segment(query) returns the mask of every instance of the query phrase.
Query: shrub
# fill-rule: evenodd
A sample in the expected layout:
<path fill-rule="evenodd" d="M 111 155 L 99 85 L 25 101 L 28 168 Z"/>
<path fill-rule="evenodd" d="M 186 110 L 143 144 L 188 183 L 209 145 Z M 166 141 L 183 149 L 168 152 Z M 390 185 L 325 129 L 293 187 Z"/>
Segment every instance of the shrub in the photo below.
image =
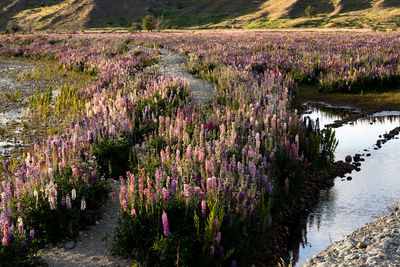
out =
<path fill-rule="evenodd" d="M 305 10 L 306 17 L 307 15 L 310 18 L 314 17 L 316 14 L 316 8 L 312 6 L 308 6 Z"/>
<path fill-rule="evenodd" d="M 395 25 L 400 27 L 400 17 L 397 17 L 394 19 L 394 23 Z"/>
<path fill-rule="evenodd" d="M 141 32 L 142 30 L 142 24 L 138 22 L 139 23 L 132 23 L 128 30 L 130 32 Z"/>
<path fill-rule="evenodd" d="M 57 191 L 56 198 L 57 196 L 55 207 L 51 207 L 45 196 L 46 193 L 38 187 L 35 194 L 26 194 L 21 197 L 21 208 L 23 212 L 19 215 L 24 219 L 25 224 L 34 229 L 38 244 L 42 246 L 49 242 L 55 243 L 67 239 L 76 239 L 80 230 L 85 229 L 88 225 L 93 224 L 98 217 L 96 210 L 100 207 L 107 196 L 109 191 L 109 183 L 102 179 L 93 180 L 88 183 L 81 181 L 73 183 L 68 182 L 72 177 L 72 169 L 69 167 L 65 167 L 62 174 L 54 173 L 54 185 Z M 12 207 L 13 214 L 19 214 L 16 203 Z M 82 200 L 83 198 L 87 206 L 84 211 L 81 210 Z"/>
<path fill-rule="evenodd" d="M 151 31 L 155 29 L 156 25 L 156 20 L 153 15 L 148 15 L 144 17 L 142 21 L 143 28 L 148 31 Z"/>
<path fill-rule="evenodd" d="M 144 202 L 141 209 L 136 209 L 134 215 L 129 208 L 127 211 L 121 210 L 121 226 L 116 230 L 113 250 L 119 254 L 134 258 L 140 264 L 151 266 L 172 266 L 176 264 L 184 266 L 211 266 L 217 264 L 224 266 L 230 264 L 233 259 L 233 252 L 237 256 L 242 254 L 249 247 L 251 237 L 245 238 L 244 223 L 238 223 L 239 219 L 229 216 L 224 216 L 224 211 L 217 202 L 211 199 L 207 203 L 207 214 L 202 213 L 202 208 L 192 202 L 188 203 L 183 199 L 177 198 L 166 205 L 153 206 L 146 212 Z"/>
<path fill-rule="evenodd" d="M 12 34 L 17 32 L 20 31 L 20 27 L 17 24 L 14 23 L 10 24 L 8 27 L 7 25 L 6 34 Z"/>

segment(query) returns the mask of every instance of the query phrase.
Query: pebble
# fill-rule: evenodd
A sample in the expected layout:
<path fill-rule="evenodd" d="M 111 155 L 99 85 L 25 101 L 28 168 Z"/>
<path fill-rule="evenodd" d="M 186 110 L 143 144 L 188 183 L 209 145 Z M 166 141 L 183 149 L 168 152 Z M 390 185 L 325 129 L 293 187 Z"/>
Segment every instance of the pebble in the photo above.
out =
<path fill-rule="evenodd" d="M 343 239 L 333 244 L 320 253 L 307 260 L 306 266 L 387 266 L 400 266 L 400 235 L 399 231 L 400 227 L 400 211 L 398 210 L 381 217 L 372 222 L 365 225 L 347 236 Z"/>
<path fill-rule="evenodd" d="M 73 249 L 75 247 L 75 243 L 72 241 L 68 242 L 66 242 L 64 246 L 65 249 Z"/>

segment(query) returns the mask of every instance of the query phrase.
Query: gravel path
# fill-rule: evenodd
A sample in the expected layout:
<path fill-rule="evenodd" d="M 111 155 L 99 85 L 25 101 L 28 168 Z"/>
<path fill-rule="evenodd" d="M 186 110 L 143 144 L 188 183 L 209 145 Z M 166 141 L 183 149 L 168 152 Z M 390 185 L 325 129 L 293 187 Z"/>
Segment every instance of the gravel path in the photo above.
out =
<path fill-rule="evenodd" d="M 130 266 L 127 260 L 111 255 L 110 250 L 112 243 L 114 230 L 118 224 L 118 213 L 119 209 L 117 201 L 109 199 L 105 204 L 100 212 L 103 218 L 89 229 L 80 233 L 78 242 L 69 242 L 52 247 L 46 247 L 39 252 L 42 258 L 44 263 L 50 266 Z M 186 79 L 191 86 L 193 99 L 198 103 L 203 104 L 210 100 L 215 86 L 209 83 L 195 77 L 189 72 L 184 69 L 187 59 L 184 55 L 178 54 L 166 49 L 162 49 L 159 57 L 158 72 L 162 75 L 169 75 L 178 78 Z M 117 196 L 119 195 L 120 183 L 116 182 L 113 186 Z M 153 54 L 153 49 L 140 47 L 139 49 L 146 51 Z M 131 50 L 139 48 L 135 46 L 131 46 Z"/>
<path fill-rule="evenodd" d="M 118 224 L 118 213 L 119 209 L 117 200 L 108 199 L 100 212 L 102 213 L 102 219 L 97 222 L 87 230 L 80 233 L 78 242 L 67 242 L 52 248 L 46 247 L 39 252 L 44 262 L 50 266 L 128 266 L 129 262 L 124 259 L 111 255 L 110 250 L 112 243 L 114 230 Z M 117 198 L 119 194 L 120 182 L 118 181 L 113 185 Z"/>
<path fill-rule="evenodd" d="M 398 210 L 381 217 L 372 222 L 367 224 L 339 241 L 328 247 L 327 249 L 307 260 L 307 262 L 304 266 L 330 267 L 341 266 L 339 267 L 350 266 L 400 266 L 400 211 Z"/>
<path fill-rule="evenodd" d="M 200 104 L 204 104 L 211 99 L 214 89 L 215 89 L 214 84 L 204 81 L 198 78 L 193 75 L 188 71 L 184 69 L 188 59 L 185 55 L 177 53 L 167 49 L 160 49 L 160 54 L 158 59 L 157 70 L 161 75 L 169 75 L 173 77 L 187 80 L 191 86 L 192 96 L 195 101 Z M 139 50 L 154 54 L 154 50 L 150 48 L 146 47 L 140 47 L 132 45 L 130 48 L 132 50 Z"/>
<path fill-rule="evenodd" d="M 186 79 L 190 83 L 192 92 L 192 96 L 197 103 L 203 104 L 210 100 L 213 94 L 214 89 L 214 85 L 212 83 L 206 82 L 194 76 L 188 71 L 184 69 L 187 59 L 185 55 L 178 54 L 166 49 L 162 49 L 160 59 L 161 57 L 161 65 L 159 69 L 160 73 L 164 75 L 169 75 L 180 78 Z"/>

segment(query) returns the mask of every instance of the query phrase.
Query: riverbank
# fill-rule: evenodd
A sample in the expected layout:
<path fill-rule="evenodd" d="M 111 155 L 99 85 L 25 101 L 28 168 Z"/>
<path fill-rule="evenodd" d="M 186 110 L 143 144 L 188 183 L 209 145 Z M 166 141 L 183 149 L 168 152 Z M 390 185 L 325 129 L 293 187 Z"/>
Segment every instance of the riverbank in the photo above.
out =
<path fill-rule="evenodd" d="M 272 244 L 270 248 L 268 248 L 269 253 L 265 253 L 272 256 L 269 262 L 274 262 L 274 266 L 281 262 L 281 258 L 286 262 L 290 262 L 290 256 L 287 250 L 287 244 L 290 237 L 290 227 L 299 215 L 309 212 L 310 207 L 315 203 L 320 191 L 333 186 L 334 184 L 334 179 L 339 176 L 343 176 L 347 173 L 349 173 L 357 167 L 355 164 L 351 164 L 341 161 L 337 161 L 331 165 L 328 169 L 317 171 L 308 176 L 299 194 L 297 199 L 293 200 L 288 208 L 283 212 L 277 215 L 272 223 Z"/>
<path fill-rule="evenodd" d="M 392 150 L 381 146 L 391 139 L 398 139 L 399 128 L 397 112 L 385 112 L 373 113 L 359 109 L 356 111 L 349 106 L 331 110 L 336 105 L 325 107 L 310 105 L 319 112 L 313 112 L 313 119 L 320 117 L 321 127 L 331 127 L 338 128 L 337 136 L 343 143 L 338 153 L 334 153 L 338 159 L 355 160 L 356 172 L 345 178 L 332 178 L 336 186 L 325 190 L 317 191 L 310 210 L 305 209 L 301 217 L 306 218 L 311 216 L 309 220 L 300 219 L 292 225 L 291 229 L 295 228 L 291 238 L 294 243 L 290 244 L 289 255 L 285 255 L 287 263 L 291 262 L 298 263 L 300 253 L 300 264 L 304 264 L 306 259 L 319 252 L 332 243 L 331 236 L 334 242 L 340 239 L 344 236 L 385 212 L 388 202 L 377 196 L 384 191 L 385 198 L 391 198 L 393 190 L 387 190 L 384 185 L 390 185 L 393 181 L 389 172 L 394 168 L 390 165 L 391 157 L 385 157 L 386 153 L 394 154 L 391 152 L 397 145 L 389 145 Z M 372 208 L 370 201 L 363 200 L 370 197 L 379 208 L 378 215 L 376 209 Z M 353 203 L 353 199 L 367 203 L 365 207 Z M 370 214 L 371 219 L 365 220 L 366 215 L 356 215 L 360 212 Z M 343 219 L 343 215 L 348 218 L 353 218 L 354 222 L 349 224 L 348 220 Z M 345 156 L 358 150 L 360 154 L 356 154 L 352 157 Z M 360 167 L 363 160 L 370 163 Z M 383 152 L 372 152 L 383 148 Z M 386 228 L 392 227 L 388 224 Z M 352 229 L 352 225 L 357 226 Z M 377 161 L 380 165 L 376 166 Z M 383 201 L 387 204 L 382 205 Z M 376 189 L 371 191 L 372 187 Z M 343 198 L 344 194 L 348 196 Z M 311 266 L 319 266 L 314 264 Z"/>
<path fill-rule="evenodd" d="M 330 246 L 325 250 L 309 259 L 304 266 L 391 266 L 399 266 L 400 262 L 400 211 L 396 208 L 397 210 L 381 217 L 372 222 L 367 224 L 339 241 Z"/>
<path fill-rule="evenodd" d="M 384 92 L 365 92 L 362 94 L 354 94 L 332 93 L 325 93 L 319 92 L 316 85 L 301 85 L 298 91 L 299 102 L 313 101 L 322 102 L 338 105 L 345 105 L 350 106 L 361 109 L 365 112 L 371 113 L 380 111 L 385 110 L 400 110 L 400 91 L 396 90 Z"/>

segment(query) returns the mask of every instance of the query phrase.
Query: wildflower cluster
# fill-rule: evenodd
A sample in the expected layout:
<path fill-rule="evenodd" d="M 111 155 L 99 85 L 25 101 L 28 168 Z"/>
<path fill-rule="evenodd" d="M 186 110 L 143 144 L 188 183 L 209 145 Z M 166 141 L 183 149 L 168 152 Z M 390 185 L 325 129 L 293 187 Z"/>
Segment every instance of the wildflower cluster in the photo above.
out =
<path fill-rule="evenodd" d="M 105 177 L 121 178 L 121 188 L 119 196 L 121 225 L 116 231 L 115 250 L 149 266 L 157 263 L 189 265 L 231 264 L 246 263 L 257 257 L 255 248 L 265 247 L 276 206 L 291 199 L 312 154 L 316 160 L 320 155 L 320 140 L 311 150 L 308 145 L 315 131 L 315 127 L 306 128 L 292 105 L 296 85 L 288 71 L 268 61 L 263 71 L 256 71 L 251 62 L 259 57 L 258 50 L 248 50 L 250 43 L 256 44 L 263 36 L 249 34 L 246 47 L 235 34 L 218 36 L 210 33 L 205 37 L 194 35 L 181 42 L 185 35 L 75 35 L 67 37 L 57 35 L 0 37 L 11 45 L 0 47 L 0 55 L 52 58 L 68 69 L 97 75 L 94 86 L 82 88 L 73 96 L 83 100 L 77 117 L 63 134 L 49 137 L 29 151 L 24 162 L 11 168 L 5 165 L 6 172 L 2 176 L 4 197 L 2 215 L 17 230 L 21 223 L 12 218 L 21 217 L 25 228 L 34 229 L 37 237 L 45 242 L 76 236 L 77 230 L 95 220 L 93 210 L 99 206 L 109 187 Z M 126 50 L 128 42 L 157 43 L 176 50 L 184 49 L 192 53 L 200 67 L 193 70 L 218 84 L 211 102 L 204 106 L 199 106 L 190 99 L 190 85 L 184 80 L 142 71 L 155 60 L 147 53 L 132 54 Z M 283 53 L 279 47 L 266 55 Z M 212 42 L 216 45 L 212 47 L 206 46 Z M 68 94 L 58 96 L 68 98 Z"/>

